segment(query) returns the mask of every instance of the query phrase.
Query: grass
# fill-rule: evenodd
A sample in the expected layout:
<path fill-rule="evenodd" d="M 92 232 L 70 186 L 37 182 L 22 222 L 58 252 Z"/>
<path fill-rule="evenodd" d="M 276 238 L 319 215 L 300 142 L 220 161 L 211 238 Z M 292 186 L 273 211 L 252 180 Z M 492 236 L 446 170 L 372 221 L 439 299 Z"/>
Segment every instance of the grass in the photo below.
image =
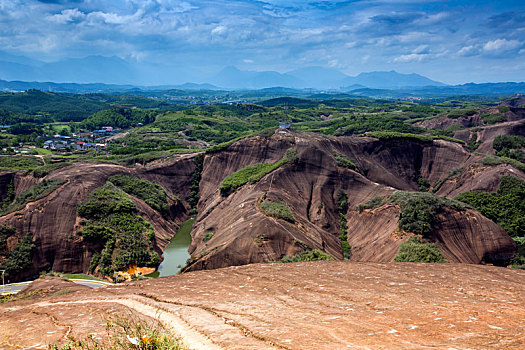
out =
<path fill-rule="evenodd" d="M 104 281 L 100 279 L 90 275 L 84 274 L 64 274 L 63 276 L 68 279 L 81 279 L 97 281 Z"/>
<path fill-rule="evenodd" d="M 48 155 L 52 154 L 52 151 L 48 149 L 40 148 L 36 148 L 35 151 L 36 151 L 38 155 Z"/>
<path fill-rule="evenodd" d="M 96 339 L 89 335 L 83 339 L 72 337 L 63 345 L 55 344 L 48 347 L 52 350 L 93 350 L 98 349 L 127 350 L 133 349 L 142 350 L 181 350 L 187 348 L 178 337 L 173 336 L 168 329 L 163 326 L 157 319 L 151 321 L 147 321 L 137 315 L 130 312 L 125 317 L 118 315 L 112 315 L 106 321 L 106 327 L 107 336 L 103 340 Z"/>

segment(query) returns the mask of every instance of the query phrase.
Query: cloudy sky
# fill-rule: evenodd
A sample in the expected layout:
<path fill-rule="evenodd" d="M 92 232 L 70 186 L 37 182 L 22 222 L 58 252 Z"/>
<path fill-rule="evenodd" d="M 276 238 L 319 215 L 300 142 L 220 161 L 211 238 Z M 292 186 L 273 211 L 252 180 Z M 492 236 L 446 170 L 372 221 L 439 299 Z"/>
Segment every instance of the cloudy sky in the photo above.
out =
<path fill-rule="evenodd" d="M 334 67 L 349 75 L 376 70 L 395 70 L 405 73 L 415 72 L 446 83 L 501 81 L 525 81 L 525 0 L 500 1 L 468 0 L 463 1 L 399 0 L 308 1 L 286 0 L 186 0 L 86 0 L 0 0 L 0 51 L 48 62 L 93 55 L 116 56 L 131 62 L 160 68 L 169 67 L 195 73 L 195 80 L 230 65 L 249 70 L 274 70 L 283 72 L 307 66 Z"/>

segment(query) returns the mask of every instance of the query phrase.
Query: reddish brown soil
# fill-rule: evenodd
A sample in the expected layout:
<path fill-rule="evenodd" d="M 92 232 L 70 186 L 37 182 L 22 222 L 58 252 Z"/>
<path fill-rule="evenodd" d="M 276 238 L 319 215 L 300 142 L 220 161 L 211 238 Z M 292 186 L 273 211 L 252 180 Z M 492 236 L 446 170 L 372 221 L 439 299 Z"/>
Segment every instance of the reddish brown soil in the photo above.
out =
<path fill-rule="evenodd" d="M 155 317 L 171 327 L 174 334 L 181 336 L 186 345 L 194 349 L 222 348 L 227 349 L 461 349 L 523 349 L 525 345 L 525 271 L 477 265 L 458 264 L 316 262 L 289 264 L 264 264 L 194 272 L 181 275 L 38 299 L 4 303 L 0 305 L 0 347 L 4 349 L 24 348 L 43 349 L 50 343 L 65 343 L 67 336 L 82 338 L 89 334 L 102 338 L 107 315 L 129 315 L 130 310 L 144 317 Z"/>

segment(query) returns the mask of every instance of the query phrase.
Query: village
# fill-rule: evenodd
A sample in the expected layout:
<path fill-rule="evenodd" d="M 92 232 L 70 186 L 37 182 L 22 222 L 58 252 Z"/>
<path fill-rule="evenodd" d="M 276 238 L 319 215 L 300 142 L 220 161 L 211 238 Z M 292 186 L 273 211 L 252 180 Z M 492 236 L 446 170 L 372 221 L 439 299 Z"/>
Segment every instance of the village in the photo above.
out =
<path fill-rule="evenodd" d="M 100 150 L 107 148 L 107 138 L 120 132 L 122 129 L 105 126 L 99 130 L 95 130 L 92 132 L 81 132 L 77 134 L 73 133 L 72 136 L 55 135 L 51 136 L 40 136 L 36 138 L 39 139 L 44 140 L 43 148 L 51 150 L 74 150 L 78 151 L 95 149 Z"/>

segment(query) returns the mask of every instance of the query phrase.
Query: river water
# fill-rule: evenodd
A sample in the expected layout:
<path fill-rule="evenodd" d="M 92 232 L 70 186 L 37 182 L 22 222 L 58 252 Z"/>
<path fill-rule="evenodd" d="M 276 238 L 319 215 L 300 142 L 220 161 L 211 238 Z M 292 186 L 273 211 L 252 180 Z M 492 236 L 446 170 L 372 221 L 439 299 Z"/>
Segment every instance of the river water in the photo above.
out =
<path fill-rule="evenodd" d="M 177 274 L 186 263 L 187 259 L 190 258 L 190 254 L 188 253 L 188 249 L 191 243 L 191 233 L 194 220 L 190 219 L 181 224 L 181 226 L 164 251 L 162 255 L 164 259 L 158 268 L 159 276 L 161 277 L 173 275 Z"/>

